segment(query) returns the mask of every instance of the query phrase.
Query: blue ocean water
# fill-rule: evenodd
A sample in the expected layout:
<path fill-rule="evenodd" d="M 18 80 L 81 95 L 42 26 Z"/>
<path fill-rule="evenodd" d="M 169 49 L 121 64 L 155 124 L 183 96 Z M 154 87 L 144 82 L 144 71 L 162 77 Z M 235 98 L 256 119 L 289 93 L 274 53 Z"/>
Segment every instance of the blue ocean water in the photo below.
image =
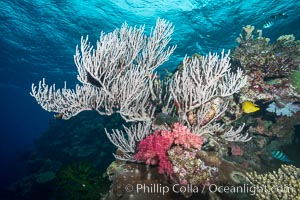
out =
<path fill-rule="evenodd" d="M 34 148 L 34 142 L 47 128 L 53 114 L 46 112 L 40 108 L 29 94 L 32 82 L 36 83 L 44 77 L 50 83 L 55 83 L 59 86 L 63 86 L 63 82 L 67 81 L 68 86 L 72 88 L 78 81 L 76 80 L 77 72 L 73 59 L 76 45 L 80 43 L 80 37 L 88 35 L 92 43 L 97 40 L 101 31 L 110 32 L 126 21 L 131 26 L 145 24 L 148 33 L 158 17 L 167 19 L 173 23 L 175 28 L 171 44 L 176 44 L 177 48 L 169 60 L 157 70 L 163 73 L 165 67 L 171 71 L 175 68 L 185 55 L 191 55 L 195 53 L 205 54 L 209 52 L 219 52 L 223 49 L 231 49 L 237 45 L 235 41 L 244 26 L 249 24 L 263 30 L 264 37 L 270 37 L 272 42 L 281 35 L 294 34 L 296 39 L 300 40 L 300 1 L 272 0 L 186 0 L 182 1 L 176 0 L 156 0 L 152 1 L 136 0 L 88 0 L 32 0 L 0 0 L 0 91 L 1 95 L 0 102 L 1 109 L 0 148 L 0 183 L 2 187 L 24 175 L 24 165 L 23 158 L 26 152 Z M 271 20 L 272 24 L 268 29 L 262 27 Z"/>

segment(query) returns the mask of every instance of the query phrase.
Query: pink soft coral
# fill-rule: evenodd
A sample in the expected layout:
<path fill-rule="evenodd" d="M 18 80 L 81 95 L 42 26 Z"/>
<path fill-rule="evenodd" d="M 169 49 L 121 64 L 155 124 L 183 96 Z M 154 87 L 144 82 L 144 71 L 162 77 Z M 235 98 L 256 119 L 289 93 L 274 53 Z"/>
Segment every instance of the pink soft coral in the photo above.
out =
<path fill-rule="evenodd" d="M 172 131 L 166 130 L 156 130 L 153 134 L 148 136 L 139 143 L 138 148 L 138 152 L 135 156 L 136 160 L 145 162 L 148 165 L 154 165 L 159 164 L 159 173 L 163 173 L 172 174 L 173 172 L 173 167 L 171 162 L 168 156 L 167 157 L 167 152 L 173 144 L 180 145 L 186 149 L 192 148 L 197 149 L 201 149 L 201 148 L 203 142 L 202 138 L 198 135 L 191 133 L 187 127 L 179 123 L 174 123 Z"/>
<path fill-rule="evenodd" d="M 172 142 L 171 138 L 163 137 L 160 133 L 160 132 L 156 130 L 153 134 L 148 136 L 139 143 L 138 148 L 138 152 L 135 156 L 136 160 L 140 161 L 144 161 L 147 165 L 154 165 L 158 163 L 159 167 L 159 173 L 163 173 L 165 172 L 168 174 L 173 174 L 172 165 L 169 159 L 166 154 L 167 150 L 171 147 L 173 140 Z"/>
<path fill-rule="evenodd" d="M 237 156 L 242 156 L 244 152 L 244 151 L 241 147 L 236 145 L 232 145 L 231 147 L 231 151 L 232 155 Z"/>
<path fill-rule="evenodd" d="M 162 136 L 170 138 L 172 138 L 174 142 L 174 144 L 180 145 L 187 149 L 191 148 L 200 149 L 201 149 L 203 142 L 203 138 L 198 135 L 191 133 L 189 129 L 185 126 L 180 123 L 176 122 L 178 123 L 174 123 L 173 127 L 172 132 L 165 130 L 161 131 Z"/>

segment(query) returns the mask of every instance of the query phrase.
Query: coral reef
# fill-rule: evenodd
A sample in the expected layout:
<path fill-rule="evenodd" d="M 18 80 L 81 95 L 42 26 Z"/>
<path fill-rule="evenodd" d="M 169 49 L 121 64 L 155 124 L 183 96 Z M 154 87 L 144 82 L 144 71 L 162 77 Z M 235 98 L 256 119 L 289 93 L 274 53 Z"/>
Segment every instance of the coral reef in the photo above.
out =
<path fill-rule="evenodd" d="M 280 36 L 274 43 L 270 43 L 270 39 L 263 37 L 262 31 L 250 25 L 243 27 L 243 33 L 236 39 L 239 44 L 230 56 L 222 51 L 221 56 L 210 53 L 206 56 L 195 54 L 191 57 L 186 56 L 174 72 L 162 79 L 153 71 L 170 57 L 176 46 L 167 47 L 173 28 L 169 21 L 158 19 L 155 29 L 163 30 L 159 32 L 154 31 L 148 36 L 144 35 L 143 28 L 131 28 L 125 23 L 122 27 L 107 35 L 101 35 L 102 43 L 97 43 L 97 48 L 92 55 L 88 49 L 92 49 L 86 38 L 81 41 L 81 51 L 77 48 L 75 60 L 79 73 L 79 80 L 83 86 L 76 85 L 76 90 L 65 89 L 56 90 L 54 85 L 48 87 L 43 79 L 37 87 L 33 84 L 31 94 L 44 109 L 57 113 L 56 118 L 68 119 L 85 110 L 95 110 L 101 115 L 111 115 L 116 113 L 125 120 L 116 120 L 116 128 L 110 133 L 105 128 L 111 129 L 104 119 L 89 118 L 96 126 L 84 122 L 70 127 L 61 126 L 61 138 L 54 140 L 50 134 L 45 134 L 37 144 L 41 151 L 35 156 L 40 159 L 42 154 L 48 156 L 51 167 L 45 167 L 35 176 L 40 183 L 51 182 L 55 179 L 61 180 L 60 184 L 73 194 L 81 193 L 96 196 L 90 189 L 99 192 L 98 187 L 102 182 L 90 174 L 91 168 L 83 163 L 74 167 L 59 168 L 76 159 L 94 160 L 93 166 L 107 165 L 111 160 L 106 159 L 105 153 L 111 149 L 97 131 L 104 129 L 109 139 L 117 148 L 114 162 L 107 168 L 107 174 L 112 183 L 109 191 L 102 199 L 175 199 L 213 197 L 208 193 L 207 186 L 215 184 L 219 186 L 234 186 L 246 183 L 248 178 L 253 185 L 258 185 L 260 180 L 266 180 L 269 185 L 278 179 L 289 185 L 288 177 L 299 178 L 292 166 L 284 166 L 277 174 L 259 175 L 251 170 L 260 172 L 276 168 L 277 163 L 270 152 L 292 142 L 295 124 L 299 123 L 299 107 L 300 97 L 297 80 L 300 61 L 300 43 L 291 35 Z M 274 192 L 274 197 L 286 198 L 287 194 Z M 155 54 L 155 59 L 145 57 L 144 52 Z M 111 60 L 96 65 L 90 64 L 97 60 Z M 124 121 L 129 122 L 130 127 L 119 128 Z M 129 51 L 125 47 L 132 44 L 138 45 Z M 108 57 L 104 50 L 116 53 Z M 268 194 L 261 193 L 256 197 L 263 198 Z M 228 195 L 216 193 L 215 198 Z M 121 29 L 126 37 L 119 37 Z M 291 193 L 292 197 L 297 197 L 298 193 Z M 54 169 L 54 161 L 59 165 Z M 125 53 L 119 56 L 118 51 Z M 298 186 L 293 188 L 298 192 Z M 49 152 L 50 147 L 55 150 Z"/>
<path fill-rule="evenodd" d="M 171 177 L 173 184 L 177 184 L 178 187 L 182 186 L 193 185 L 202 188 L 212 183 L 212 179 L 217 175 L 218 171 L 218 167 L 221 163 L 221 159 L 214 155 L 207 155 L 207 153 L 194 149 L 185 149 L 180 146 L 174 146 L 168 151 L 168 155 L 172 163 L 174 172 Z M 193 193 L 190 191 L 184 191 L 183 193 L 185 197 L 190 197 Z"/>
<path fill-rule="evenodd" d="M 286 99 L 291 100 L 291 98 L 297 94 L 289 77 L 292 74 L 293 70 L 297 70 L 300 63 L 299 54 L 300 56 L 300 45 L 299 41 L 295 41 L 295 38 L 291 35 L 279 37 L 276 42 L 270 44 L 268 38 L 263 38 L 261 30 L 254 31 L 254 26 L 251 32 L 246 32 L 238 38 L 239 46 L 235 48 L 232 56 L 234 64 L 242 67 L 245 71 L 249 78 L 249 83 L 247 87 L 243 88 L 242 94 L 242 98 L 246 100 L 253 100 L 251 101 L 264 100 L 269 101 Z"/>
<path fill-rule="evenodd" d="M 300 169 L 292 165 L 282 165 L 275 173 L 275 171 L 264 174 L 259 175 L 255 172 L 247 173 L 247 177 L 250 183 L 255 187 L 256 191 L 256 196 L 258 200 L 267 199 L 272 199 L 276 200 L 285 199 L 300 199 Z"/>
<path fill-rule="evenodd" d="M 123 161 L 116 160 L 110 165 L 107 170 L 107 174 L 112 182 L 111 189 L 103 199 L 108 199 L 106 200 L 115 199 L 125 200 L 128 199 L 148 199 L 150 200 L 154 198 L 159 199 L 177 199 L 184 199 L 184 197 L 176 197 L 176 194 L 175 194 L 165 188 L 169 188 L 169 185 L 165 176 L 158 173 L 158 167 L 150 167 L 146 165 L 135 163 L 127 163 Z"/>
<path fill-rule="evenodd" d="M 299 113 L 300 93 L 297 91 L 295 75 L 299 69 L 300 63 L 300 42 L 291 35 L 280 36 L 276 41 L 270 44 L 270 39 L 264 37 L 261 30 L 257 30 L 252 26 L 245 26 L 237 41 L 239 45 L 236 47 L 231 55 L 233 68 L 241 67 L 248 76 L 248 83 L 245 87 L 241 89 L 240 93 L 231 99 L 231 102 L 224 118 L 222 118 L 223 122 L 227 124 L 235 124 L 239 125 L 244 123 L 247 130 L 253 136 L 252 140 L 243 146 L 244 151 L 243 156 L 239 156 L 233 155 L 231 146 L 237 144 L 229 144 L 230 155 L 225 154 L 225 158 L 256 170 L 264 170 L 265 165 L 272 168 L 276 168 L 278 164 L 270 154 L 270 151 L 275 150 L 282 149 L 284 145 L 288 145 L 292 143 L 295 132 L 294 126 L 299 124 Z M 261 109 L 253 113 L 242 112 L 241 105 L 248 101 L 253 102 Z"/>
<path fill-rule="evenodd" d="M 233 200 L 241 199 L 238 195 L 222 193 L 210 193 L 208 187 L 203 188 L 196 185 L 180 183 L 170 183 L 167 176 L 158 173 L 158 166 L 149 167 L 148 165 L 116 160 L 107 168 L 107 174 L 112 182 L 110 190 L 102 199 L 105 200 L 117 199 L 121 200 L 132 199 L 142 199 L 151 200 L 155 198 L 158 199 L 171 200 L 198 199 L 224 199 Z M 219 175 L 209 183 L 221 185 L 235 185 L 243 183 L 246 183 L 246 173 L 249 172 L 241 166 L 230 162 L 224 161 L 220 166 Z M 204 173 L 202 177 L 195 170 L 194 172 L 197 177 L 189 176 L 190 181 L 198 181 L 204 178 Z M 191 162 L 185 166 L 191 166 L 192 162 Z M 185 159 L 182 155 L 180 159 Z M 183 172 L 175 171 L 179 174 Z M 183 147 L 177 146 L 179 148 L 184 149 Z M 175 156 L 179 158 L 180 154 Z M 180 193 L 185 195 L 177 195 Z M 179 178 L 179 175 L 174 178 Z M 192 175 L 191 173 L 186 175 Z"/>
<path fill-rule="evenodd" d="M 300 78 L 300 66 L 298 67 L 299 69 L 297 70 L 292 71 L 291 75 L 290 76 L 292 86 L 293 86 L 298 94 L 300 94 L 300 80 L 299 82 Z"/>

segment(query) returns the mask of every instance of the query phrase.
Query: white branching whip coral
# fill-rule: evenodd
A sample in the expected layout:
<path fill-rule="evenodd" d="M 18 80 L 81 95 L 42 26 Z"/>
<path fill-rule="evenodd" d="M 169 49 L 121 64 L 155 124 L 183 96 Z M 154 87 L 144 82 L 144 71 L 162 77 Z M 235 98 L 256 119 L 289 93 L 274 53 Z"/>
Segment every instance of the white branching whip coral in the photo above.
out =
<path fill-rule="evenodd" d="M 177 46 L 167 47 L 174 29 L 171 23 L 163 19 L 158 19 L 154 28 L 148 37 L 144 34 L 144 25 L 138 28 L 134 27 L 129 27 L 125 22 L 121 28 L 107 34 L 102 32 L 99 40 L 95 49 L 88 42 L 88 37 L 85 39 L 81 38 L 81 48 L 77 47 L 74 58 L 78 71 L 78 79 L 83 85 L 76 85 L 76 90 L 67 89 L 66 86 L 62 89 L 56 89 L 54 85 L 50 86 L 46 85 L 45 80 L 40 81 L 39 86 L 32 85 L 32 89 L 31 94 L 44 109 L 50 112 L 60 113 L 63 119 L 68 119 L 73 116 L 84 110 L 95 110 L 104 115 L 110 115 L 115 112 L 119 113 L 127 121 L 150 121 L 155 108 L 149 101 L 152 98 L 156 98 L 153 89 L 152 82 L 155 77 L 154 70 L 166 61 L 167 61 Z"/>
<path fill-rule="evenodd" d="M 136 149 L 136 143 L 140 141 L 151 132 L 151 127 L 158 102 L 161 110 L 167 114 L 174 113 L 174 103 L 177 103 L 176 114 L 180 122 L 186 125 L 195 133 L 213 133 L 220 129 L 224 126 L 212 123 L 226 111 L 228 103 L 226 98 L 238 92 L 245 85 L 247 80 L 240 68 L 234 72 L 230 71 L 229 54 L 222 53 L 220 58 L 217 54 L 209 54 L 203 57 L 195 56 L 191 58 L 185 57 L 181 69 L 176 72 L 174 77 L 166 82 L 158 80 L 154 71 L 166 61 L 174 51 L 177 46 L 168 46 L 175 27 L 165 19 L 158 19 L 155 26 L 151 31 L 149 36 L 144 34 L 145 26 L 131 27 L 124 23 L 120 29 L 116 29 L 110 33 L 101 33 L 100 38 L 94 48 L 88 41 L 88 37 L 81 39 L 81 45 L 76 47 L 76 52 L 74 59 L 78 72 L 78 79 L 82 85 L 76 85 L 75 89 L 67 89 L 66 82 L 62 89 L 56 89 L 55 85 L 47 85 L 44 78 L 38 85 L 32 84 L 31 94 L 45 110 L 57 113 L 63 119 L 68 119 L 85 110 L 94 110 L 103 115 L 110 115 L 117 112 L 128 122 L 141 122 L 129 128 L 125 128 L 126 136 L 122 131 L 114 130 L 110 134 L 106 129 L 106 134 L 113 144 L 123 151 L 124 157 L 115 156 L 119 159 L 132 160 Z M 248 141 L 249 138 L 239 135 L 243 128 L 235 130 L 231 129 L 225 134 L 224 139 L 231 141 Z"/>

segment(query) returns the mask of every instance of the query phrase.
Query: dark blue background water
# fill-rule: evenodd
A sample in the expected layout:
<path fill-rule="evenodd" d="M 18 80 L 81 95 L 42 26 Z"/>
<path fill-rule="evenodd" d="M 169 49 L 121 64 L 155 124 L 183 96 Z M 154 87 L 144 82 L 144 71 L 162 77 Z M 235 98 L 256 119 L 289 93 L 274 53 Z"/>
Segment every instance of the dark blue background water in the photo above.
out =
<path fill-rule="evenodd" d="M 48 122 L 53 115 L 42 110 L 29 94 L 31 83 L 36 82 L 45 77 L 49 83 L 56 83 L 58 87 L 63 85 L 63 81 L 67 81 L 70 87 L 77 83 L 76 76 L 77 72 L 73 60 L 76 45 L 80 42 L 80 37 L 89 34 L 92 42 L 97 39 L 101 30 L 109 32 L 118 27 L 125 21 L 130 25 L 137 25 L 146 24 L 147 30 L 154 25 L 158 17 L 165 18 L 171 21 L 175 26 L 172 43 L 179 45 L 169 61 L 158 70 L 163 71 L 164 66 L 173 70 L 185 54 L 191 55 L 196 52 L 203 53 L 219 51 L 223 49 L 231 49 L 236 46 L 235 39 L 241 31 L 242 27 L 251 24 L 260 29 L 270 20 L 275 23 L 269 29 L 263 29 L 263 34 L 273 40 L 284 34 L 294 34 L 295 38 L 300 40 L 300 1 L 274 0 L 168 0 L 135 0 L 88 0 L 0 0 L 0 7 L 0 104 L 1 108 L 0 149 L 0 175 L 1 187 L 22 175 L 24 171 L 24 165 L 22 161 L 27 152 L 34 147 L 33 142 L 48 126 Z M 280 17 L 283 13 L 285 17 Z"/>

